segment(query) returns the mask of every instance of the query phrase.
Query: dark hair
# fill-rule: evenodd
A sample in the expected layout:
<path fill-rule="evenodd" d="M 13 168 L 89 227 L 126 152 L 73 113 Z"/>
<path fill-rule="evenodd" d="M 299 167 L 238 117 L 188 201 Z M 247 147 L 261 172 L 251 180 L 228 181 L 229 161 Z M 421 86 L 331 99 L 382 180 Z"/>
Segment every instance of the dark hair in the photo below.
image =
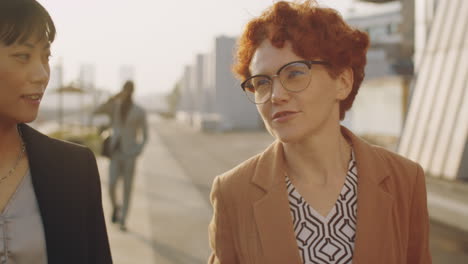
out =
<path fill-rule="evenodd" d="M 274 4 L 260 16 L 251 20 L 247 25 L 238 42 L 237 61 L 232 70 L 241 78 L 245 79 L 251 76 L 249 68 L 254 52 L 266 38 L 277 48 L 282 48 L 287 40 L 291 42 L 294 53 L 308 60 L 319 58 L 329 63 L 332 67 L 327 67 L 330 76 L 335 78 L 347 68 L 353 69 L 354 81 L 352 90 L 346 99 L 340 102 L 340 119 L 344 119 L 345 113 L 352 105 L 364 76 L 364 69 L 366 62 L 366 54 L 369 43 L 369 39 L 367 34 L 348 25 L 338 12 L 332 9 L 319 7 L 315 1 L 307 0 L 301 3 L 296 2 L 292 3 L 281 1 Z"/>
<path fill-rule="evenodd" d="M 38 41 L 47 40 L 50 44 L 54 41 L 56 30 L 52 19 L 44 7 L 35 0 L 0 0 L 0 41 L 7 46 L 11 45 L 17 42 L 23 43 L 32 37 L 35 37 Z"/>
<path fill-rule="evenodd" d="M 134 90 L 134 82 L 130 80 L 128 80 L 124 83 L 123 88 L 123 90 L 129 90 L 132 94 Z"/>

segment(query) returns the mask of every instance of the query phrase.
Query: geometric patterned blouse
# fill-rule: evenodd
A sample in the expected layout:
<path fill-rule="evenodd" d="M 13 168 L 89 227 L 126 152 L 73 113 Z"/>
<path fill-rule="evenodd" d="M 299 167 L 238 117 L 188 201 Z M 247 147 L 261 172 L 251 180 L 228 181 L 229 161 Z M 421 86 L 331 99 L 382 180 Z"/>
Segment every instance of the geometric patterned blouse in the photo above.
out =
<path fill-rule="evenodd" d="M 286 180 L 290 209 L 293 219 L 294 229 L 299 250 L 304 264 L 314 263 L 315 264 L 351 264 L 353 256 L 356 226 L 357 202 L 357 173 L 356 164 L 353 151 L 352 152 L 344 185 L 334 207 L 325 218 L 317 212 L 303 199 L 286 175 Z"/>

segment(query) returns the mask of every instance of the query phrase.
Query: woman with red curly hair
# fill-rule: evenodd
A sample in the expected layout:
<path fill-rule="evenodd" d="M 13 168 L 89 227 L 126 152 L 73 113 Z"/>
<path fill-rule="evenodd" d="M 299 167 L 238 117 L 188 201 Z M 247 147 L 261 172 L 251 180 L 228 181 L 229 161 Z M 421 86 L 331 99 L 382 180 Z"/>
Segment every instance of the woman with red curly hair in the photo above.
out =
<path fill-rule="evenodd" d="M 250 101 L 255 104 L 268 130 L 277 140 L 266 150 L 214 179 L 211 197 L 214 213 L 209 229 L 210 244 L 213 251 L 208 263 L 273 263 L 394 264 L 431 264 L 428 242 L 429 228 L 424 172 L 419 165 L 384 149 L 371 145 L 340 125 L 351 106 L 363 79 L 369 40 L 367 34 L 349 26 L 335 10 L 320 7 L 309 0 L 302 3 L 277 2 L 260 16 L 249 22 L 239 41 L 235 71 L 242 80 L 241 86 Z"/>

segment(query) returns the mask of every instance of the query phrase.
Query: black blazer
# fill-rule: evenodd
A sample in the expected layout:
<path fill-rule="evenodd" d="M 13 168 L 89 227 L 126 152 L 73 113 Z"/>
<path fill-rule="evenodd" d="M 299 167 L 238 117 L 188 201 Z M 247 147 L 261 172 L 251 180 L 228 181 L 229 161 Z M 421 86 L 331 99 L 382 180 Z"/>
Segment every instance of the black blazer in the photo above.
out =
<path fill-rule="evenodd" d="M 28 156 L 32 180 L 44 228 L 48 259 L 49 264 L 77 263 L 82 264 L 107 264 L 112 262 L 107 233 L 103 213 L 99 173 L 94 155 L 89 149 L 81 146 L 50 138 L 44 135 L 25 124 L 20 125 Z"/>

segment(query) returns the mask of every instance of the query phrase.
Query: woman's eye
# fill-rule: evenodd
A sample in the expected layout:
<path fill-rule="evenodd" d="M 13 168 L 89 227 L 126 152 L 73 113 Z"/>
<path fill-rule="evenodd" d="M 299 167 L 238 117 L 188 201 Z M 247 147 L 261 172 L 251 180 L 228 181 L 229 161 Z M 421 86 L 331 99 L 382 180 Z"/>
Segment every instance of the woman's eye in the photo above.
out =
<path fill-rule="evenodd" d="M 292 78 L 297 77 L 304 74 L 304 72 L 300 71 L 292 71 L 288 73 L 288 78 Z"/>
<path fill-rule="evenodd" d="M 269 80 L 265 79 L 261 79 L 263 80 L 259 80 L 256 84 L 256 86 L 264 86 L 269 84 Z"/>
<path fill-rule="evenodd" d="M 18 58 L 18 59 L 26 61 L 29 60 L 30 56 L 30 54 L 22 53 L 18 54 L 15 54 L 14 57 Z"/>

